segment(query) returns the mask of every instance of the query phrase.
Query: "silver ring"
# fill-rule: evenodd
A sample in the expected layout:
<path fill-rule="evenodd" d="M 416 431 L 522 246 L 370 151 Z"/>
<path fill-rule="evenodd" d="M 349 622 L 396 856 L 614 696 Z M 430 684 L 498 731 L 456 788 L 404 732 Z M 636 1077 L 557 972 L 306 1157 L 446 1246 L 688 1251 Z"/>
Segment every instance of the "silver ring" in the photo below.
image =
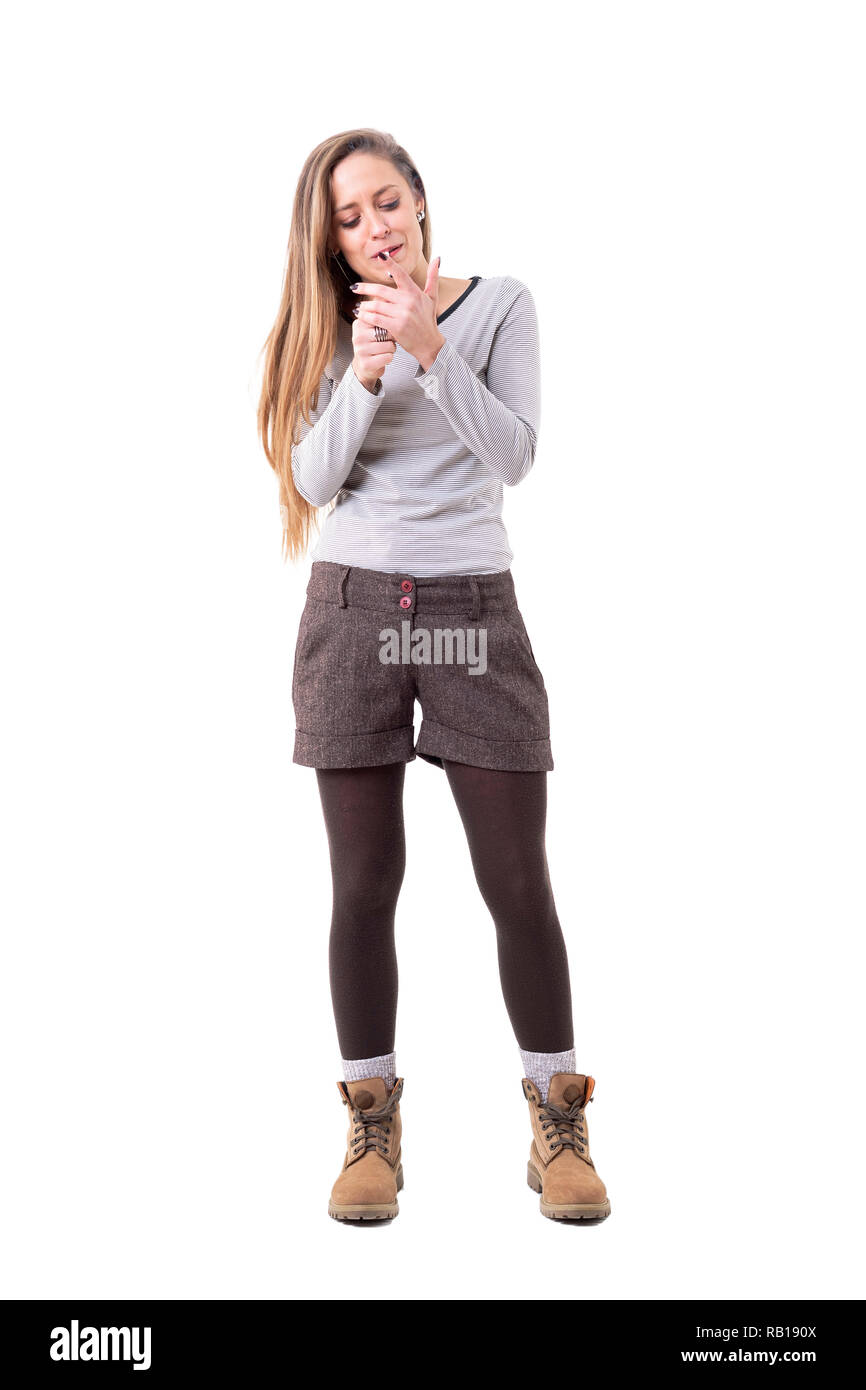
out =
<path fill-rule="evenodd" d="M 389 341 L 393 341 L 384 327 L 376 326 L 374 329 L 375 340 L 380 342 Z"/>

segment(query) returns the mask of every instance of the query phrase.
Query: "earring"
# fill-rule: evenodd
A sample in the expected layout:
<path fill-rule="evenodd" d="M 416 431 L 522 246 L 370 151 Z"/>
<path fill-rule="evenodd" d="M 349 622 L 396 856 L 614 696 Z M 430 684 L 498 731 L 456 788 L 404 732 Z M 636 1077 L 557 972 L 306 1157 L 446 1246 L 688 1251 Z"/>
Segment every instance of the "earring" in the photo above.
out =
<path fill-rule="evenodd" d="M 417 214 L 417 215 L 419 222 L 423 220 L 425 216 L 425 213 L 423 209 L 421 212 Z"/>

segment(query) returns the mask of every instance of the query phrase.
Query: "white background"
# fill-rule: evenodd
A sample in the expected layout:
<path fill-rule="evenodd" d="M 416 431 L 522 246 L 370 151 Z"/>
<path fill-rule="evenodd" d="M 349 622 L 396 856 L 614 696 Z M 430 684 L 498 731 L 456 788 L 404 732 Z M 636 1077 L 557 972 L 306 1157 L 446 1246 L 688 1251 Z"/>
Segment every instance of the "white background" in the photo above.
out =
<path fill-rule="evenodd" d="M 665 1299 L 862 1297 L 864 802 L 864 52 L 857 4 L 621 3 L 527 7 L 506 20 L 499 6 L 175 4 L 32 4 L 6 17 L 3 50 L 3 598 L 2 1295 L 7 1298 Z M 343 1228 L 326 1213 L 346 1147 L 327 971 L 331 875 L 314 771 L 292 764 L 291 661 L 310 565 L 282 562 L 276 482 L 255 437 L 261 349 L 277 311 L 294 191 L 304 158 L 324 137 L 360 124 L 393 132 L 423 172 L 443 276 L 512 274 L 530 286 L 540 315 L 542 424 L 534 472 L 504 500 L 518 598 L 549 693 L 555 769 L 549 780 L 548 860 L 572 967 L 578 1068 L 597 1077 L 589 1118 L 594 1158 L 612 1199 L 611 1220 L 587 1230 L 543 1220 L 524 1176 L 531 1137 L 520 1060 L 499 990 L 494 933 L 443 772 L 417 759 L 406 770 L 407 873 L 397 915 L 405 1182 L 399 1219 L 386 1229 Z"/>

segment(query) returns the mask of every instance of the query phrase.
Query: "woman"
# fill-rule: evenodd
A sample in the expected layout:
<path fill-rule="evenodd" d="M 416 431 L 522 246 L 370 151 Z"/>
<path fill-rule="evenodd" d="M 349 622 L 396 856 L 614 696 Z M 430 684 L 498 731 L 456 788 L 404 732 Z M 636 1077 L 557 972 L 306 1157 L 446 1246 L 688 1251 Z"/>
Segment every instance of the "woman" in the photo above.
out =
<path fill-rule="evenodd" d="M 608 1195 L 590 1157 L 585 1114 L 595 1080 L 575 1070 L 568 961 L 549 878 L 545 847 L 546 775 L 552 768 L 546 691 L 515 596 L 502 513 L 503 486 L 518 484 L 534 463 L 539 414 L 538 330 L 534 302 L 527 287 L 512 277 L 439 278 L 439 258 L 430 264 L 431 226 L 424 183 L 405 150 L 386 133 L 362 128 L 326 139 L 308 156 L 297 187 L 281 307 L 268 341 L 259 416 L 260 438 L 279 481 L 285 555 L 302 558 L 318 508 L 331 504 L 316 548 L 294 657 L 295 763 L 315 768 L 329 843 L 333 890 L 328 969 L 343 1071 L 338 1090 L 349 1114 L 347 1154 L 331 1193 L 328 1213 L 337 1219 L 388 1219 L 397 1214 L 402 1175 L 400 1095 L 394 1052 L 397 994 L 394 918 L 405 866 L 402 794 L 406 763 L 418 756 L 445 771 L 465 828 L 476 880 L 495 923 L 502 991 L 520 1053 L 533 1133 L 527 1177 L 547 1217 L 588 1220 L 609 1215 Z M 418 742 L 412 740 L 415 698 L 424 712 Z"/>

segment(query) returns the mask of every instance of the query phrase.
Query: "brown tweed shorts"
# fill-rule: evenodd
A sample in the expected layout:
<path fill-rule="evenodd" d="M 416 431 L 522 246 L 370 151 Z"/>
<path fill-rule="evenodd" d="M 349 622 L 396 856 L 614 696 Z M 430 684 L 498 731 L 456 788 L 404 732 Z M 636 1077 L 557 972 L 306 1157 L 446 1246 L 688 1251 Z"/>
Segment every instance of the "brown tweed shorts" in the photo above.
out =
<path fill-rule="evenodd" d="M 293 762 L 317 768 L 375 766 L 420 757 L 442 768 L 443 758 L 487 768 L 516 771 L 553 771 L 547 694 L 517 602 L 512 572 L 427 578 L 314 561 L 296 641 L 292 686 L 296 726 Z M 414 741 L 414 700 L 421 702 L 422 718 L 417 745 Z"/>

